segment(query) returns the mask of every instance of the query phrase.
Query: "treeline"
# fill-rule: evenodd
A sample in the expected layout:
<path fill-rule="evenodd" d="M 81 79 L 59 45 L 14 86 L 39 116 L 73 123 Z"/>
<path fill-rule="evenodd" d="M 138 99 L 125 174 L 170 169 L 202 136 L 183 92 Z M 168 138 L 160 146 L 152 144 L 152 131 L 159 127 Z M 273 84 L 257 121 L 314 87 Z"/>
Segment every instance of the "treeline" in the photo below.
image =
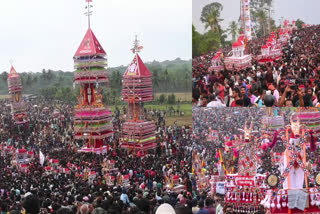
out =
<path fill-rule="evenodd" d="M 73 88 L 73 72 L 56 71 L 43 69 L 42 72 L 27 72 L 19 73 L 22 81 L 24 94 L 33 94 L 46 96 L 48 98 L 55 98 L 63 100 L 76 100 L 77 92 L 77 87 Z M 152 74 L 154 90 L 154 93 L 185 92 L 191 92 L 191 80 L 192 82 L 191 73 L 192 73 L 191 60 L 187 61 L 178 58 L 171 61 L 166 61 L 160 62 L 154 61 L 150 63 L 146 63 L 146 65 Z M 119 66 L 121 67 L 108 68 L 109 74 L 109 87 L 102 91 L 104 96 L 108 101 L 110 103 L 116 102 L 121 99 L 122 81 L 122 77 L 127 67 L 125 66 Z M 8 94 L 8 84 L 7 86 L 8 71 L 5 71 L 0 74 L 0 94 Z"/>

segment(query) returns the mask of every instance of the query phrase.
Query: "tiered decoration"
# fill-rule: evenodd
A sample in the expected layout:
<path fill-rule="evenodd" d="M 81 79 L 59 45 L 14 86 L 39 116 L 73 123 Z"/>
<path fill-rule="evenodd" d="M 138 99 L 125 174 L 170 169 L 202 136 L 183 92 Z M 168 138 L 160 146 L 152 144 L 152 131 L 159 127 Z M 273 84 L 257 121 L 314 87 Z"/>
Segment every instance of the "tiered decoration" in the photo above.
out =
<path fill-rule="evenodd" d="M 224 70 L 224 67 L 222 59 L 223 59 L 223 53 L 220 51 L 218 51 L 214 57 L 213 57 L 211 61 L 211 65 L 209 69 L 209 72 L 214 71 L 219 71 Z"/>
<path fill-rule="evenodd" d="M 285 20 L 284 23 L 283 28 L 288 31 L 289 34 L 292 34 L 293 30 L 297 30 L 297 27 L 295 21 L 291 21 L 293 22 L 291 23 L 287 20 Z"/>
<path fill-rule="evenodd" d="M 252 55 L 245 55 L 245 49 L 244 36 L 241 36 L 232 46 L 232 53 L 233 53 L 231 57 L 226 57 L 224 61 L 227 70 L 241 70 L 251 66 Z"/>
<path fill-rule="evenodd" d="M 245 37 L 249 40 L 251 40 L 252 36 L 251 37 L 252 32 L 251 27 L 250 7 L 250 0 L 240 0 L 240 18 L 241 28 L 244 29 L 245 33 Z"/>
<path fill-rule="evenodd" d="M 281 58 L 283 54 L 282 52 L 282 48 L 281 44 L 277 44 L 275 36 L 273 32 L 272 34 L 268 40 L 267 39 L 267 44 L 262 46 L 261 49 L 261 55 L 260 55 L 257 57 L 259 65 L 260 64 L 264 64 L 269 62 L 272 63 L 274 63 L 272 62 Z"/>
<path fill-rule="evenodd" d="M 258 137 L 252 136 L 259 132 L 255 130 L 254 132 L 252 122 L 249 128 L 247 126 L 247 121 L 244 129 L 238 129 L 244 133 L 243 138 L 237 139 L 235 141 L 239 142 L 237 146 L 239 151 L 238 172 L 237 174 L 227 174 L 225 178 L 225 200 L 226 204 L 233 205 L 234 212 L 254 213 L 258 211 L 260 202 L 264 199 L 267 186 L 264 181 L 267 175 L 257 174 L 258 159 L 257 155 L 258 151 Z"/>
<path fill-rule="evenodd" d="M 74 57 L 74 65 L 75 69 L 74 76 L 74 82 L 80 85 L 80 94 L 78 97 L 78 103 L 75 108 L 74 113 L 74 131 L 75 139 L 83 139 L 86 143 L 86 148 L 82 148 L 87 152 L 89 147 L 92 152 L 99 153 L 104 151 L 105 146 L 103 145 L 104 139 L 111 137 L 113 133 L 112 118 L 110 110 L 104 107 L 102 100 L 101 89 L 99 88 L 99 84 L 108 83 L 107 72 L 106 68 L 107 64 L 106 54 L 96 37 L 90 28 L 89 28 Z"/>
<path fill-rule="evenodd" d="M 243 129 L 238 129 L 244 133 L 244 140 L 239 146 L 238 144 L 239 150 L 239 159 L 238 166 L 239 164 L 238 174 L 241 176 L 253 176 L 256 174 L 257 168 L 257 161 L 258 163 L 257 156 L 258 144 L 256 140 L 252 135 L 256 133 L 258 133 L 258 131 L 253 131 L 253 126 L 252 121 L 249 129 L 247 126 L 247 121 L 245 124 L 245 128 Z"/>
<path fill-rule="evenodd" d="M 310 138 L 310 147 L 311 154 L 317 150 L 314 140 L 313 131 L 309 129 L 304 129 L 305 125 L 300 123 L 301 115 L 305 115 L 305 113 L 299 114 L 299 112 L 296 116 L 297 121 L 295 123 L 291 117 L 291 126 L 285 130 L 286 135 L 285 136 L 288 142 L 287 147 L 281 158 L 280 171 L 283 173 L 279 176 L 273 175 L 268 175 L 267 182 L 271 188 L 267 193 L 266 198 L 260 203 L 267 208 L 269 213 L 319 213 L 320 211 L 319 207 L 320 203 L 320 174 L 313 175 L 313 173 L 309 170 L 307 156 L 306 151 L 307 139 Z M 291 129 L 291 136 L 289 139 L 289 132 Z M 313 187 L 308 186 L 311 183 Z"/>
<path fill-rule="evenodd" d="M 136 153 L 136 151 L 139 156 L 143 156 L 147 150 L 156 149 L 156 142 L 155 131 L 156 127 L 153 121 L 144 121 L 143 103 L 153 101 L 152 90 L 152 76 L 150 72 L 141 59 L 138 53 L 142 48 L 142 46 L 139 46 L 139 42 L 136 37 L 133 50 L 131 49 L 135 55 L 133 60 L 127 69 L 123 77 L 123 88 L 122 92 L 123 100 L 128 103 L 128 117 L 127 121 L 123 124 L 121 142 L 121 147 L 124 149 L 130 150 Z"/>
<path fill-rule="evenodd" d="M 16 71 L 12 65 L 7 81 L 8 81 L 8 86 L 9 92 L 11 95 L 11 100 L 12 98 L 11 105 L 11 113 L 13 118 L 15 122 L 15 124 L 24 124 L 28 122 L 27 117 L 26 108 L 25 104 L 22 100 L 22 86 L 21 79 L 19 75 Z"/>
<path fill-rule="evenodd" d="M 290 38 L 290 34 L 291 34 L 293 28 L 292 27 L 290 27 L 288 23 L 289 23 L 288 20 L 285 20 L 283 25 L 283 29 L 280 28 L 279 33 L 279 38 L 278 42 L 282 44 L 283 46 L 287 44 Z M 294 27 L 295 30 L 297 28 L 295 27 Z M 295 25 L 295 22 L 294 23 Z"/>

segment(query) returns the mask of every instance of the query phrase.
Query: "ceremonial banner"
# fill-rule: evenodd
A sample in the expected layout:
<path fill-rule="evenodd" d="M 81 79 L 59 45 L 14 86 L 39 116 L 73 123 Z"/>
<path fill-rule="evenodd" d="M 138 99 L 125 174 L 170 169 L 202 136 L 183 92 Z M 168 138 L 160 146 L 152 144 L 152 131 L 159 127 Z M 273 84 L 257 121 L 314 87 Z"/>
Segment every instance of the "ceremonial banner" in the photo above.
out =
<path fill-rule="evenodd" d="M 255 184 L 254 176 L 237 176 L 236 175 L 235 180 L 236 185 L 241 186 L 254 186 Z"/>

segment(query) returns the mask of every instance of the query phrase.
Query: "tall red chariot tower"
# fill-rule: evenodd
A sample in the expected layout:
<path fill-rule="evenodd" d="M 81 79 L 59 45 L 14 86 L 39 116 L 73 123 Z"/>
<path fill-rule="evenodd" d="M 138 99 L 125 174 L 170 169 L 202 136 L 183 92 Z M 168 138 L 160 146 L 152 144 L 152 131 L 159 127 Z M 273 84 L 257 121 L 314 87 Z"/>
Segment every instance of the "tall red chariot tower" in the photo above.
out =
<path fill-rule="evenodd" d="M 131 63 L 127 69 L 123 77 L 123 83 L 122 96 L 124 101 L 128 103 L 128 108 L 127 121 L 122 125 L 121 147 L 125 149 L 133 151 L 141 154 L 142 151 L 143 155 L 147 150 L 156 149 L 156 142 L 155 131 L 156 127 L 154 121 L 146 121 L 144 115 L 143 104 L 147 102 L 151 102 L 153 100 L 152 83 L 152 76 L 150 72 L 141 59 L 138 53 L 140 52 L 143 47 L 139 45 L 139 42 L 136 36 L 133 49 L 134 57 Z"/>
<path fill-rule="evenodd" d="M 106 53 L 97 39 L 90 27 L 90 1 L 88 1 L 88 7 L 89 27 L 80 45 L 73 58 L 74 60 L 74 83 L 80 85 L 80 92 L 77 104 L 74 110 L 74 133 L 75 139 L 83 139 L 86 143 L 86 147 L 95 149 L 104 147 L 103 146 L 104 139 L 111 137 L 113 134 L 112 115 L 109 109 L 105 107 L 102 101 L 102 98 L 100 84 L 108 84 L 107 69 L 107 58 Z"/>
<path fill-rule="evenodd" d="M 16 71 L 12 65 L 7 81 L 8 83 L 8 87 L 9 93 L 11 96 L 11 113 L 16 125 L 22 124 L 24 124 L 28 123 L 28 122 L 25 103 L 22 100 L 22 84 L 21 79 L 19 75 Z"/>

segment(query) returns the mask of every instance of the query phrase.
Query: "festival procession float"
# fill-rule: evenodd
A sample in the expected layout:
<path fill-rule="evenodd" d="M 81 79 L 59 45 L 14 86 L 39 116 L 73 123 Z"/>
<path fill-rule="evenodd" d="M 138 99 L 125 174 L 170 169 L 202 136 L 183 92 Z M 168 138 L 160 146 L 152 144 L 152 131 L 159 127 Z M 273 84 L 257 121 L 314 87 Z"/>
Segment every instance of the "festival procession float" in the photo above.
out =
<path fill-rule="evenodd" d="M 124 74 L 122 82 L 122 93 L 123 101 L 128 103 L 127 121 L 123 124 L 121 134 L 121 148 L 127 150 L 140 157 L 145 156 L 148 150 L 152 150 L 156 148 L 156 140 L 155 131 L 156 127 L 154 121 L 145 121 L 143 106 L 144 103 L 153 101 L 152 82 L 152 75 L 141 59 L 139 53 L 143 47 L 139 45 L 139 42 L 136 37 L 133 48 L 131 49 L 134 54 L 134 58 Z"/>
<path fill-rule="evenodd" d="M 215 166 L 211 167 L 206 160 L 207 159 L 200 156 L 202 155 L 195 150 L 193 151 L 192 162 L 192 175 L 195 179 L 197 188 L 200 191 L 204 191 L 209 192 L 212 196 L 216 193 L 222 193 L 218 191 L 221 189 L 217 190 L 216 185 L 218 185 L 217 182 L 224 182 L 224 174 L 217 170 L 221 170 L 221 168 Z M 209 143 L 215 141 L 219 138 L 217 130 L 213 130 L 210 126 L 208 135 L 206 137 L 206 141 Z"/>
<path fill-rule="evenodd" d="M 270 173 L 267 178 L 267 183 L 269 187 L 265 199 L 260 203 L 271 213 L 320 213 L 320 182 L 319 165 L 320 161 L 319 156 L 320 152 L 316 142 L 317 135 L 320 135 L 311 128 L 319 126 L 320 122 L 317 113 L 311 109 L 307 111 L 299 111 L 291 116 L 290 122 L 290 126 L 287 126 L 286 129 L 278 131 L 285 144 L 285 150 L 281 153 L 281 157 L 278 163 L 273 163 L 273 168 L 277 169 Z M 316 119 L 312 119 L 314 115 Z"/>
<path fill-rule="evenodd" d="M 219 158 L 225 174 L 224 191 L 225 189 L 225 203 L 233 207 L 233 211 L 236 213 L 254 213 L 258 212 L 260 202 L 264 199 L 267 187 L 266 182 L 265 184 L 266 175 L 264 174 L 257 173 L 259 164 L 261 162 L 259 154 L 261 137 L 258 132 L 253 130 L 253 124 L 251 123 L 250 127 L 247 127 L 247 121 L 244 129 L 238 129 L 245 135 L 235 138 L 234 142 L 226 141 L 225 148 L 218 151 Z"/>
<path fill-rule="evenodd" d="M 208 70 L 209 72 L 213 71 L 217 72 L 223 70 L 224 70 L 223 58 L 223 54 L 222 51 L 219 50 L 216 54 L 212 59 L 211 61 L 211 65 Z"/>
<path fill-rule="evenodd" d="M 13 120 L 16 125 L 26 125 L 28 124 L 28 120 L 26 110 L 26 106 L 22 99 L 22 85 L 20 76 L 16 71 L 12 65 L 8 77 L 7 81 L 8 83 L 8 89 L 11 96 L 11 112 Z"/>
<path fill-rule="evenodd" d="M 224 62 L 226 69 L 231 70 L 235 70 L 239 71 L 240 70 L 248 68 L 246 67 L 251 67 L 251 63 L 252 57 L 250 54 L 245 54 L 245 39 L 243 35 L 239 37 L 237 41 L 232 44 L 232 56 L 224 58 Z"/>
<path fill-rule="evenodd" d="M 105 107 L 102 100 L 101 89 L 100 84 L 108 84 L 107 69 L 107 60 L 106 53 L 90 27 L 90 16 L 92 12 L 90 10 L 91 7 L 90 2 L 92 1 L 87 0 L 88 4 L 87 9 L 88 20 L 89 26 L 85 35 L 80 45 L 73 58 L 74 60 L 74 83 L 80 86 L 80 92 L 77 103 L 74 110 L 74 135 L 76 140 L 81 140 L 85 141 L 85 147 L 78 151 L 85 152 L 106 153 L 107 147 L 104 142 L 113 135 L 112 115 L 109 109 Z"/>
<path fill-rule="evenodd" d="M 246 54 L 245 51 L 245 47 L 248 41 L 252 39 L 252 26 L 250 12 L 250 0 L 240 0 L 240 17 L 241 27 L 244 31 L 244 33 L 239 35 L 240 36 L 237 41 L 232 44 L 232 55 L 233 56 L 225 57 L 224 62 L 226 69 L 231 70 L 237 70 L 237 71 L 251 67 L 251 63 L 252 57 L 250 54 Z"/>
<path fill-rule="evenodd" d="M 106 158 L 105 158 L 102 163 L 102 171 L 101 173 L 106 182 L 106 185 L 111 186 L 109 187 L 113 186 L 116 178 L 115 177 L 116 174 L 118 174 L 119 170 L 115 165 L 115 161 L 113 159 L 109 160 Z"/>
<path fill-rule="evenodd" d="M 192 163 L 192 173 L 195 177 L 197 188 L 198 189 L 201 191 L 206 191 L 210 189 L 209 182 L 209 174 L 208 176 L 207 171 L 205 168 L 205 160 L 201 158 L 199 153 L 195 151 L 193 152 Z"/>
<path fill-rule="evenodd" d="M 292 25 L 290 24 L 288 20 L 285 20 L 283 24 L 283 27 L 279 29 L 279 34 L 278 43 L 282 44 L 282 46 L 285 46 L 288 42 L 290 39 L 290 34 L 291 34 L 293 30 L 297 30 L 297 28 L 295 24 L 295 21 L 292 22 Z"/>
<path fill-rule="evenodd" d="M 282 45 L 279 43 L 277 43 L 276 37 L 274 33 L 273 32 L 267 41 L 266 45 L 263 45 L 261 48 L 261 55 L 258 55 L 257 58 L 259 64 L 272 63 L 276 60 L 280 59 L 282 56 Z"/>

